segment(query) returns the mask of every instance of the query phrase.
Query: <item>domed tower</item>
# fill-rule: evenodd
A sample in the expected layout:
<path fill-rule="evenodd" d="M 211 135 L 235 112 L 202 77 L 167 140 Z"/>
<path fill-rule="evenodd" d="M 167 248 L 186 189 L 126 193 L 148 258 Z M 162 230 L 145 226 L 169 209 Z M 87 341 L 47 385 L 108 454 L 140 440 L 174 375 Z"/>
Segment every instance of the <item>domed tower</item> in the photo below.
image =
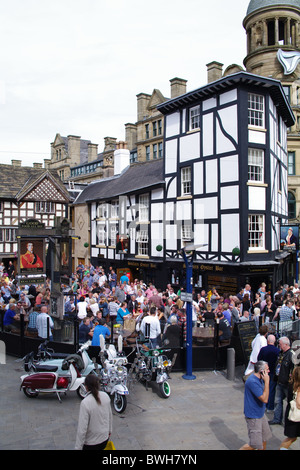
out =
<path fill-rule="evenodd" d="M 288 180 L 289 194 L 289 213 L 290 223 L 299 223 L 300 217 L 300 90 L 300 0 L 251 0 L 243 23 L 247 36 L 247 55 L 244 60 L 244 65 L 247 71 L 251 73 L 277 79 L 281 81 L 286 95 L 292 107 L 295 117 L 295 124 L 288 130 L 289 174 Z"/>
<path fill-rule="evenodd" d="M 281 57 L 288 62 L 297 62 L 289 57 L 291 51 L 298 53 L 300 58 L 300 0 L 251 0 L 243 24 L 247 34 L 247 55 L 244 61 L 245 69 L 250 72 L 274 78 L 283 78 L 287 71 L 290 73 L 292 69 L 285 70 L 279 59 L 278 50 L 282 51 Z"/>

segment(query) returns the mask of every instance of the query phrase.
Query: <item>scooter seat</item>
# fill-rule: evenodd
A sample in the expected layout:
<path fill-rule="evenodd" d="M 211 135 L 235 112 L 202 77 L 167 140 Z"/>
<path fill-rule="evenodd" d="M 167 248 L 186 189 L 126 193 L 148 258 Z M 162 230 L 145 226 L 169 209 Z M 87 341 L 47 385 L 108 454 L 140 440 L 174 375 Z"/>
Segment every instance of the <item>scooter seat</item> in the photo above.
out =
<path fill-rule="evenodd" d="M 58 370 L 58 366 L 53 365 L 49 365 L 45 364 L 46 365 L 38 364 L 35 367 L 37 372 L 56 372 Z"/>
<path fill-rule="evenodd" d="M 51 353 L 51 359 L 64 359 L 68 357 L 70 355 L 67 353 Z"/>

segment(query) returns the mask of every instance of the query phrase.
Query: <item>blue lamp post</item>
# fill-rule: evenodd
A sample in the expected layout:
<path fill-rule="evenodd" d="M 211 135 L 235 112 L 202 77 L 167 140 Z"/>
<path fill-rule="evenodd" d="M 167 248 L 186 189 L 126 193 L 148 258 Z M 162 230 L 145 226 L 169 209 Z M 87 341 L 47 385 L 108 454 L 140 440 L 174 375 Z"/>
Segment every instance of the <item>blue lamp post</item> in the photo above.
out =
<path fill-rule="evenodd" d="M 181 297 L 183 301 L 185 299 L 187 307 L 186 310 L 186 374 L 183 375 L 183 378 L 187 380 L 193 380 L 197 377 L 192 373 L 192 300 L 193 278 L 193 259 L 195 250 L 200 247 L 207 246 L 205 245 L 189 245 L 184 247 L 181 251 L 183 258 L 185 262 L 186 270 L 186 296 L 184 296 L 184 299 Z"/>

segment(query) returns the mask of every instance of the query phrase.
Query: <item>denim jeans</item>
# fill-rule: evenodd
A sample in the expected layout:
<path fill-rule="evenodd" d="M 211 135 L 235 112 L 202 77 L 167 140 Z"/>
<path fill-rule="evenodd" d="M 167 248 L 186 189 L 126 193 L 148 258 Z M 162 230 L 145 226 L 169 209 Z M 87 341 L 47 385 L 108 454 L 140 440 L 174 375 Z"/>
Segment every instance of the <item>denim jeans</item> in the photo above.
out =
<path fill-rule="evenodd" d="M 283 384 L 277 383 L 275 397 L 275 404 L 274 415 L 273 420 L 276 422 L 281 423 L 283 418 L 283 401 L 286 397 L 287 399 L 288 386 Z"/>

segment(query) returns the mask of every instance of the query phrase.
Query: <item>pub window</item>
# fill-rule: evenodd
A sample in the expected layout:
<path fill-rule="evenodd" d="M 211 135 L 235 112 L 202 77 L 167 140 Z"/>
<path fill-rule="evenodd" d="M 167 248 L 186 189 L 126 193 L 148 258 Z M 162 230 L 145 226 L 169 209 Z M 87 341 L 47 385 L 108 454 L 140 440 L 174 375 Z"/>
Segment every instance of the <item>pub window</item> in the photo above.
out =
<path fill-rule="evenodd" d="M 191 195 L 192 184 L 191 179 L 191 168 L 189 167 L 185 167 L 181 169 L 181 194 L 182 196 Z"/>
<path fill-rule="evenodd" d="M 118 218 L 119 216 L 119 200 L 113 200 L 111 203 L 111 212 L 110 217 L 113 218 Z"/>
<path fill-rule="evenodd" d="M 105 225 L 103 224 L 98 224 L 97 229 L 98 246 L 99 245 L 106 245 L 106 238 Z"/>
<path fill-rule="evenodd" d="M 110 227 L 110 242 L 111 246 L 116 246 L 117 234 L 117 225 L 115 224 L 111 224 Z"/>
<path fill-rule="evenodd" d="M 137 237 L 138 251 L 138 255 L 143 256 L 147 256 L 148 254 L 148 231 L 146 230 L 141 230 L 137 232 Z"/>
<path fill-rule="evenodd" d="M 259 215 L 255 214 L 257 215 L 249 215 L 248 218 L 248 248 L 251 250 L 260 249 L 264 249 L 264 243 L 265 245 L 264 236 L 264 217 L 263 215 Z"/>
<path fill-rule="evenodd" d="M 189 130 L 192 130 L 200 128 L 200 106 L 195 106 L 189 110 Z"/>
<path fill-rule="evenodd" d="M 249 93 L 248 96 L 248 124 L 252 126 L 259 127 L 264 127 L 264 97 L 260 95 Z"/>
<path fill-rule="evenodd" d="M 39 201 L 35 203 L 35 211 L 38 213 L 46 213 L 44 214 L 54 213 L 55 211 L 55 205 L 53 202 L 49 201 Z"/>
<path fill-rule="evenodd" d="M 248 151 L 248 181 L 251 182 L 256 182 L 263 183 L 264 181 L 264 154 L 263 150 L 250 148 Z"/>
<path fill-rule="evenodd" d="M 149 196 L 147 195 L 141 195 L 139 198 L 139 219 L 140 223 L 141 221 L 146 222 L 144 221 L 149 221 Z"/>

